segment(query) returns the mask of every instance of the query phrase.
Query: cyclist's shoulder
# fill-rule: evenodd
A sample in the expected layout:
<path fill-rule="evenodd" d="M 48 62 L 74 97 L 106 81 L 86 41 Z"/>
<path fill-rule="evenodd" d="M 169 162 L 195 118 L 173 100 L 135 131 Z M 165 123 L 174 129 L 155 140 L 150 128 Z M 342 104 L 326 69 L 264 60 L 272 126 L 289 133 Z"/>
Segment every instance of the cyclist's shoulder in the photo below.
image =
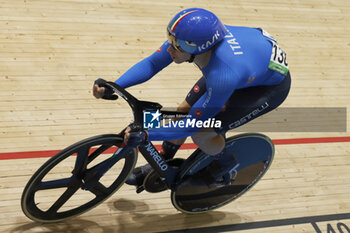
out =
<path fill-rule="evenodd" d="M 235 74 L 239 68 L 242 64 L 243 61 L 241 59 L 237 58 L 237 56 L 232 50 L 229 44 L 224 41 L 223 42 L 215 48 L 212 52 L 209 64 L 208 69 L 212 73 L 218 74 L 219 73 L 223 74 L 230 73 Z M 236 51 L 240 50 L 239 49 L 238 47 Z"/>
<path fill-rule="evenodd" d="M 208 84 L 211 84 L 210 83 L 215 86 L 228 85 L 230 86 L 235 84 L 235 81 L 240 78 L 240 73 L 238 69 L 238 67 L 232 66 L 220 58 L 215 56 L 215 53 L 209 64 L 206 68 L 202 70 L 206 78 Z"/>
<path fill-rule="evenodd" d="M 233 26 L 227 26 L 227 33 L 224 40 L 219 44 L 216 47 L 213 51 L 215 53 L 218 64 L 220 61 L 225 63 L 232 69 L 238 69 L 240 70 L 245 67 L 248 68 L 247 64 L 251 63 L 258 60 L 262 60 L 261 56 L 265 56 L 265 54 L 271 53 L 271 44 L 266 38 L 263 33 L 263 30 L 256 28 Z"/>
<path fill-rule="evenodd" d="M 239 43 L 249 47 L 253 46 L 257 43 L 259 43 L 264 40 L 266 40 L 264 36 L 265 36 L 266 31 L 260 28 L 256 27 L 231 26 L 225 25 L 227 29 L 227 32 L 225 36 L 225 41 L 233 45 Z"/>
<path fill-rule="evenodd" d="M 206 76 L 208 81 L 216 82 L 220 82 L 231 87 L 236 85 L 241 82 L 241 80 L 245 79 L 247 74 L 249 65 L 247 59 L 244 59 L 243 56 L 237 53 L 235 55 L 235 51 L 232 51 L 229 45 L 220 45 L 221 47 L 214 50 L 212 53 L 210 61 L 207 67 L 202 70 L 203 74 Z"/>

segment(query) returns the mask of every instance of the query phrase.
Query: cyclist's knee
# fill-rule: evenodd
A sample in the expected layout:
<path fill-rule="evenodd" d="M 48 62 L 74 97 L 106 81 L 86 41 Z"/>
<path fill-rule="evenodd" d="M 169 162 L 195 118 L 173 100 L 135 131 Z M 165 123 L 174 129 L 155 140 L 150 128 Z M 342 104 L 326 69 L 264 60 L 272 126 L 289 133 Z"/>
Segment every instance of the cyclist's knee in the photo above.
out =
<path fill-rule="evenodd" d="M 225 140 L 223 136 L 219 134 L 218 134 L 213 130 L 203 129 L 196 133 L 197 134 L 192 135 L 192 139 L 195 144 L 203 151 L 207 154 L 211 155 L 215 155 L 221 152 L 223 149 L 225 145 Z"/>

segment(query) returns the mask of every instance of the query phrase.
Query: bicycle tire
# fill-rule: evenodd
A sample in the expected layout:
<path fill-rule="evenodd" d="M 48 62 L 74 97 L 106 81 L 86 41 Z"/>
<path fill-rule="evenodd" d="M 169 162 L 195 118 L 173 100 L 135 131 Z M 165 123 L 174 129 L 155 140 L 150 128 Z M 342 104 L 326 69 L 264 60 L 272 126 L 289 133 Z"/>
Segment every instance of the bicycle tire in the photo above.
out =
<path fill-rule="evenodd" d="M 116 192 L 124 183 L 127 178 L 134 168 L 137 161 L 137 151 L 135 148 L 129 151 L 126 156 L 116 162 L 113 166 L 120 161 L 124 159 L 124 164 L 119 174 L 110 186 L 106 187 L 98 181 L 92 184 L 90 189 L 85 189 L 94 194 L 96 197 L 82 205 L 60 212 L 56 205 L 61 205 L 59 198 L 64 199 L 71 195 L 66 202 L 80 189 L 88 185 L 84 182 L 85 176 L 89 170 L 87 166 L 101 154 L 114 146 L 118 148 L 122 144 L 123 139 L 120 135 L 110 134 L 105 135 L 100 135 L 88 138 L 78 142 L 64 149 L 52 157 L 37 170 L 28 182 L 23 191 L 21 199 L 21 204 L 22 210 L 27 217 L 37 222 L 55 222 L 64 220 L 81 214 L 95 207 Z M 74 168 L 71 172 L 72 176 L 68 178 L 47 181 L 43 181 L 46 175 L 61 162 L 66 159 L 76 154 L 75 164 Z M 45 190 L 54 189 L 65 188 L 67 189 L 48 210 L 42 210 L 37 205 L 35 196 L 38 191 Z M 83 158 L 84 163 L 80 168 L 78 165 L 81 161 L 78 162 L 78 157 Z M 91 151 L 91 147 L 99 147 Z"/>
<path fill-rule="evenodd" d="M 271 149 L 271 155 L 266 160 L 254 163 L 248 164 L 239 171 L 237 177 L 242 179 L 242 175 L 240 175 L 240 171 L 241 172 L 246 174 L 257 168 L 251 166 L 258 165 L 263 169 L 256 174 L 249 178 L 251 182 L 249 185 L 239 185 L 235 184 L 236 181 L 231 185 L 216 189 L 208 192 L 208 188 L 202 187 L 202 189 L 198 188 L 197 191 L 193 191 L 197 188 L 192 189 L 189 187 L 186 195 L 183 194 L 187 191 L 176 190 L 171 192 L 171 200 L 174 207 L 178 210 L 185 213 L 192 214 L 201 213 L 213 210 L 221 207 L 230 203 L 238 198 L 248 191 L 262 178 L 269 168 L 273 160 L 274 154 L 274 145 L 271 139 L 266 136 L 262 134 L 254 133 L 247 133 L 230 137 L 226 141 L 226 148 L 231 143 L 238 140 L 243 139 L 253 138 L 262 140 L 266 145 L 266 147 Z M 218 203 L 212 204 L 207 200 L 202 202 L 202 207 L 197 206 L 197 203 L 200 203 L 201 199 L 209 198 L 215 198 L 215 195 L 220 195 L 224 196 L 221 201 L 214 200 Z M 186 172 L 190 171 L 192 167 L 197 163 L 195 161 L 192 166 L 189 166 L 187 170 L 183 173 L 186 177 Z M 203 152 L 201 152 L 204 156 L 198 155 L 198 158 L 202 158 L 205 156 Z M 223 195 L 227 194 L 227 196 Z"/>

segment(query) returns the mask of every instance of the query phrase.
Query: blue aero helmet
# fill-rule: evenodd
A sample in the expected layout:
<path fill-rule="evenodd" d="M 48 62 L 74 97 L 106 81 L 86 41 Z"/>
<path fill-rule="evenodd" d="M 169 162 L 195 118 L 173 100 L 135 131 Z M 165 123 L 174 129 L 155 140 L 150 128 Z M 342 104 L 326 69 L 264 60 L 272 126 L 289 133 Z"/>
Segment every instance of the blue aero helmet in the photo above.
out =
<path fill-rule="evenodd" d="M 211 12 L 207 10 L 199 8 L 190 8 L 181 11 L 175 15 L 173 19 L 169 23 L 167 28 L 168 36 L 168 40 L 170 44 L 172 44 L 175 49 L 191 54 L 196 55 L 207 51 L 223 39 L 227 33 L 227 29 L 217 16 Z"/>

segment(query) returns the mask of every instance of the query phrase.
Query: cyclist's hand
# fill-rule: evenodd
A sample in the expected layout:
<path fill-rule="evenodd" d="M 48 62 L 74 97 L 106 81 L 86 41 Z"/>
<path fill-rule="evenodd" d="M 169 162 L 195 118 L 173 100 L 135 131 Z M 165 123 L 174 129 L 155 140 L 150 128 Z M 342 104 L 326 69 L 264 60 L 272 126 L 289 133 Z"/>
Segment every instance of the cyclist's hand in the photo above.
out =
<path fill-rule="evenodd" d="M 94 84 L 93 87 L 93 93 L 94 97 L 98 98 L 98 99 L 103 97 L 105 92 L 105 88 L 104 87 L 100 87 L 96 84 Z"/>
<path fill-rule="evenodd" d="M 124 138 L 124 142 L 128 145 L 134 147 L 138 146 L 144 143 L 148 138 L 148 132 L 145 130 L 141 130 L 136 132 L 132 132 L 130 127 L 126 127 L 128 128 L 125 131 Z"/>

